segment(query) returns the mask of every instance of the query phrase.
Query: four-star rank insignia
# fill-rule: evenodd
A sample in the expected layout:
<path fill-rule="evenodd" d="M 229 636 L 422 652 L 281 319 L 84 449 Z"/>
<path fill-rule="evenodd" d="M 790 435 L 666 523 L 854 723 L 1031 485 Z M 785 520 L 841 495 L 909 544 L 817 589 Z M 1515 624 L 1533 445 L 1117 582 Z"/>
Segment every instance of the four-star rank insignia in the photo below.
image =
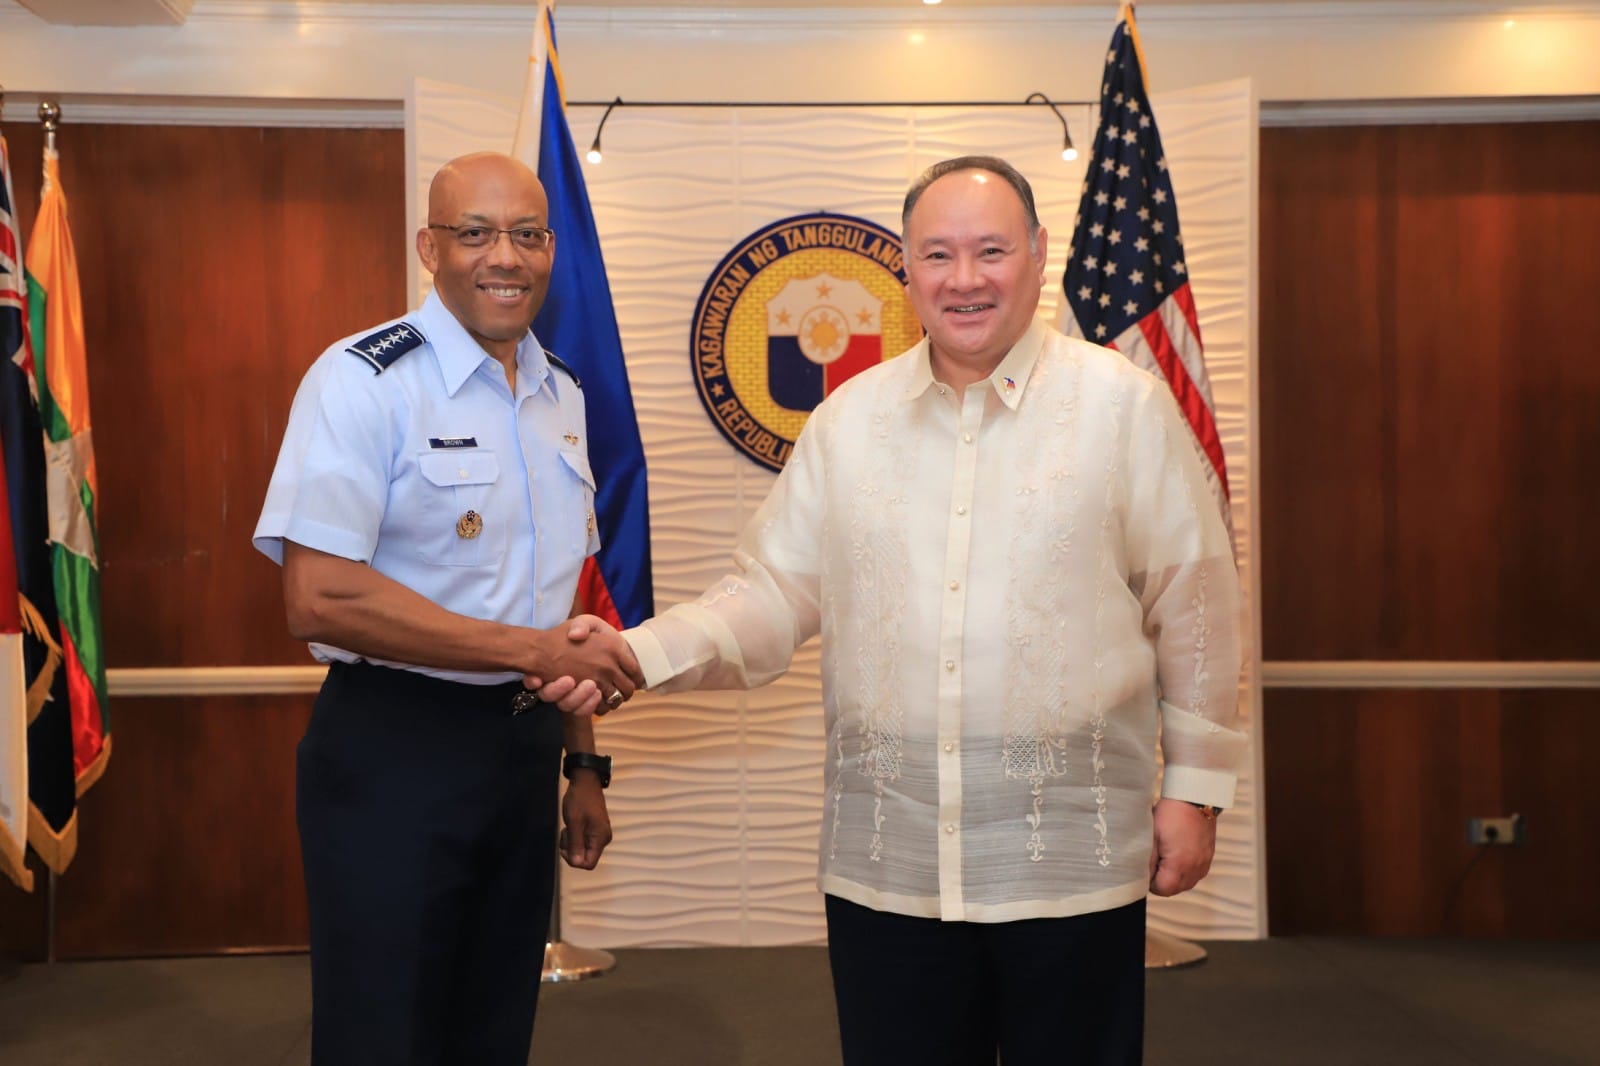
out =
<path fill-rule="evenodd" d="M 402 319 L 386 325 L 348 345 L 344 350 L 362 359 L 371 366 L 375 374 L 380 374 L 402 356 L 426 343 L 426 337 L 412 324 Z"/>
<path fill-rule="evenodd" d="M 458 520 L 456 524 L 456 532 L 459 538 L 468 540 L 476 538 L 481 532 L 483 528 L 483 519 L 475 510 L 467 510 Z"/>

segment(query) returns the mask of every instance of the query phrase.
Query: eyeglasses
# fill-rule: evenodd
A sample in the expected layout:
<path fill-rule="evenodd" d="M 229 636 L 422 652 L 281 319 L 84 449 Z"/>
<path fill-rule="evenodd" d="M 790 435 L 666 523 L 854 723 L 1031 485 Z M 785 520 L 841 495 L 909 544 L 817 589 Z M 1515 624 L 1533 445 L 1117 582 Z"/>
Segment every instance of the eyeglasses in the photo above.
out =
<path fill-rule="evenodd" d="M 427 228 L 449 230 L 463 247 L 478 249 L 489 247 L 497 243 L 500 234 L 507 234 L 517 248 L 528 251 L 541 251 L 548 248 L 554 237 L 554 230 L 543 227 L 520 227 L 505 229 L 473 224 L 454 225 L 428 224 Z"/>

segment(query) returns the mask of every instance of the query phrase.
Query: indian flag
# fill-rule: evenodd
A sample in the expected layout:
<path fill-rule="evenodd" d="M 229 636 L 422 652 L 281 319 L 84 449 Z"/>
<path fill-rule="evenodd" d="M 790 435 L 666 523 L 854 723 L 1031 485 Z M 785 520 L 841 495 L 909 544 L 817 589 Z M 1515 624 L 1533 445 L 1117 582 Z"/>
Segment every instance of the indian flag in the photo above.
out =
<path fill-rule="evenodd" d="M 53 148 L 46 148 L 40 207 L 26 253 L 31 334 L 35 359 L 39 408 L 45 439 L 52 566 L 70 706 L 73 771 L 79 796 L 101 775 L 111 749 L 105 682 L 105 663 L 101 624 L 96 516 L 97 482 L 92 440 L 82 307 L 75 254 L 68 223 L 68 203 L 59 178 L 59 156 Z"/>

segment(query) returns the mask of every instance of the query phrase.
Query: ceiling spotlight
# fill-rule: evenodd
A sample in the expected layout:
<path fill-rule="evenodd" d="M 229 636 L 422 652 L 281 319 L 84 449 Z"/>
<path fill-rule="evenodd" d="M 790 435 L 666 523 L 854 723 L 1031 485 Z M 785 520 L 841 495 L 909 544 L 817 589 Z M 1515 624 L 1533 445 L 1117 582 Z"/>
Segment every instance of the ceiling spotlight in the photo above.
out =
<path fill-rule="evenodd" d="M 603 158 L 601 147 L 601 134 L 607 120 L 614 109 L 623 103 L 622 97 L 617 96 L 607 107 L 601 119 L 592 142 L 586 154 L 587 161 L 591 164 L 598 164 L 602 162 Z"/>
<path fill-rule="evenodd" d="M 1078 159 L 1078 153 L 1071 139 L 1067 121 L 1058 108 L 1045 94 L 1038 92 L 1033 92 L 1024 100 L 1027 104 L 1042 102 L 1052 110 L 1061 123 L 1063 131 L 1063 147 L 1061 153 L 1061 159 L 1069 162 Z"/>

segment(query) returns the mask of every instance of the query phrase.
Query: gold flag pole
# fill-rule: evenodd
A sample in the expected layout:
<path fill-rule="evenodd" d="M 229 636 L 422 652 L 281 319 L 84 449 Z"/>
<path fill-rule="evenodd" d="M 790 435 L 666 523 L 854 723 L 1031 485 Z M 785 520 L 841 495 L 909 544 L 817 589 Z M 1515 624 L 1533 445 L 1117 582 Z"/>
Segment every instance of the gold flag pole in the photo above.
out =
<path fill-rule="evenodd" d="M 56 148 L 56 133 L 59 126 L 61 111 L 59 106 L 55 102 L 46 101 L 39 104 L 38 112 L 45 134 L 45 148 L 47 152 L 54 152 Z"/>

